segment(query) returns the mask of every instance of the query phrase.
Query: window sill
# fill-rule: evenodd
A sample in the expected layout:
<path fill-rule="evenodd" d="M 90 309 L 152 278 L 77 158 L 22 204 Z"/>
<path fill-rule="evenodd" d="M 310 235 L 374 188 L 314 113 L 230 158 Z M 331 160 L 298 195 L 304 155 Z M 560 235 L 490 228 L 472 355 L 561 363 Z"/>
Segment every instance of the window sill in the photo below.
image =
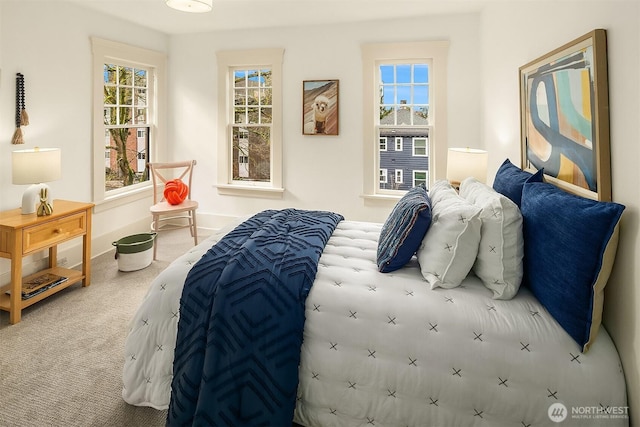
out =
<path fill-rule="evenodd" d="M 126 192 L 122 192 L 116 195 L 106 197 L 104 200 L 95 202 L 94 212 L 97 213 L 105 211 L 140 200 L 152 197 L 152 188 L 150 184 L 148 186 L 140 187 Z"/>
<path fill-rule="evenodd" d="M 248 185 L 217 184 L 218 185 L 214 185 L 217 189 L 219 194 L 224 195 L 251 197 L 282 198 L 285 190 L 284 188 L 265 187 Z"/>

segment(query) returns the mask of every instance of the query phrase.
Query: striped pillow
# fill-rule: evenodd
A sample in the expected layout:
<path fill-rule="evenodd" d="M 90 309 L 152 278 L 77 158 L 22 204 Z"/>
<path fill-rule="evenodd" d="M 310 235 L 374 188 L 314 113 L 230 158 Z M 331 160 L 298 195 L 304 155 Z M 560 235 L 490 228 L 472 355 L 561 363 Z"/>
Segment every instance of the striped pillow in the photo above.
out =
<path fill-rule="evenodd" d="M 377 263 L 379 271 L 384 273 L 394 271 L 404 266 L 412 257 L 420 245 L 431 223 L 431 201 L 424 186 L 417 186 L 408 191 L 398 202 L 384 224 L 379 239 L 377 251 Z"/>

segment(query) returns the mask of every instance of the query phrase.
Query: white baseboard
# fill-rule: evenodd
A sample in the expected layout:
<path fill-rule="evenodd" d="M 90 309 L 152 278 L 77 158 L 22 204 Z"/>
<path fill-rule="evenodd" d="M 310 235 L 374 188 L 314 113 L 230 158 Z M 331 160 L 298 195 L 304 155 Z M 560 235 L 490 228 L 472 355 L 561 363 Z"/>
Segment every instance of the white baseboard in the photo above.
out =
<path fill-rule="evenodd" d="M 145 218 L 128 224 L 114 231 L 98 236 L 96 236 L 95 229 L 92 238 L 92 258 L 96 257 L 110 251 L 115 249 L 113 243 L 122 238 L 133 234 L 144 233 L 148 233 L 150 229 L 151 218 Z"/>
<path fill-rule="evenodd" d="M 238 216 L 230 215 L 226 215 L 203 213 L 198 213 L 197 218 L 197 224 L 199 229 L 208 230 L 217 230 L 232 222 L 238 218 Z"/>

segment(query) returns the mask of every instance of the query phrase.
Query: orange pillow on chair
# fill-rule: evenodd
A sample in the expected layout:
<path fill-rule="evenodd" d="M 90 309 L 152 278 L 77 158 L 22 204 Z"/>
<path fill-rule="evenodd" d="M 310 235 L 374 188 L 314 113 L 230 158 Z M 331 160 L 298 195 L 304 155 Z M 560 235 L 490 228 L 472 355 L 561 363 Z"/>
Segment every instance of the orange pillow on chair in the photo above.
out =
<path fill-rule="evenodd" d="M 188 195 L 189 189 L 187 185 L 179 179 L 175 179 L 165 182 L 164 197 L 167 202 L 172 205 L 177 205 L 181 203 L 185 200 Z"/>

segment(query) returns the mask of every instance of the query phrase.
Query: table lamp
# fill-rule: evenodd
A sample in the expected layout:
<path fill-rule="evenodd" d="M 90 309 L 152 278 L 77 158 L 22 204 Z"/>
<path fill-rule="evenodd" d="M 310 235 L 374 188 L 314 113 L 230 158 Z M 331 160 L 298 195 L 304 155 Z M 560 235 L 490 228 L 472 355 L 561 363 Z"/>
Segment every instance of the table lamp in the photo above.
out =
<path fill-rule="evenodd" d="M 474 177 L 479 181 L 485 183 L 487 174 L 487 160 L 488 156 L 487 151 L 478 149 L 464 148 L 451 148 L 448 150 L 447 165 L 447 178 L 452 185 L 458 190 L 461 182 L 468 177 Z"/>
<path fill-rule="evenodd" d="M 58 148 L 42 148 L 36 147 L 32 149 L 17 150 L 12 152 L 12 183 L 16 185 L 31 184 L 23 194 L 22 203 L 22 214 L 31 214 L 36 212 L 36 206 L 40 199 L 40 195 L 41 189 L 45 189 L 47 194 L 47 203 L 51 204 L 51 193 L 48 186 L 44 183 L 57 180 L 61 178 L 61 150 Z"/>

